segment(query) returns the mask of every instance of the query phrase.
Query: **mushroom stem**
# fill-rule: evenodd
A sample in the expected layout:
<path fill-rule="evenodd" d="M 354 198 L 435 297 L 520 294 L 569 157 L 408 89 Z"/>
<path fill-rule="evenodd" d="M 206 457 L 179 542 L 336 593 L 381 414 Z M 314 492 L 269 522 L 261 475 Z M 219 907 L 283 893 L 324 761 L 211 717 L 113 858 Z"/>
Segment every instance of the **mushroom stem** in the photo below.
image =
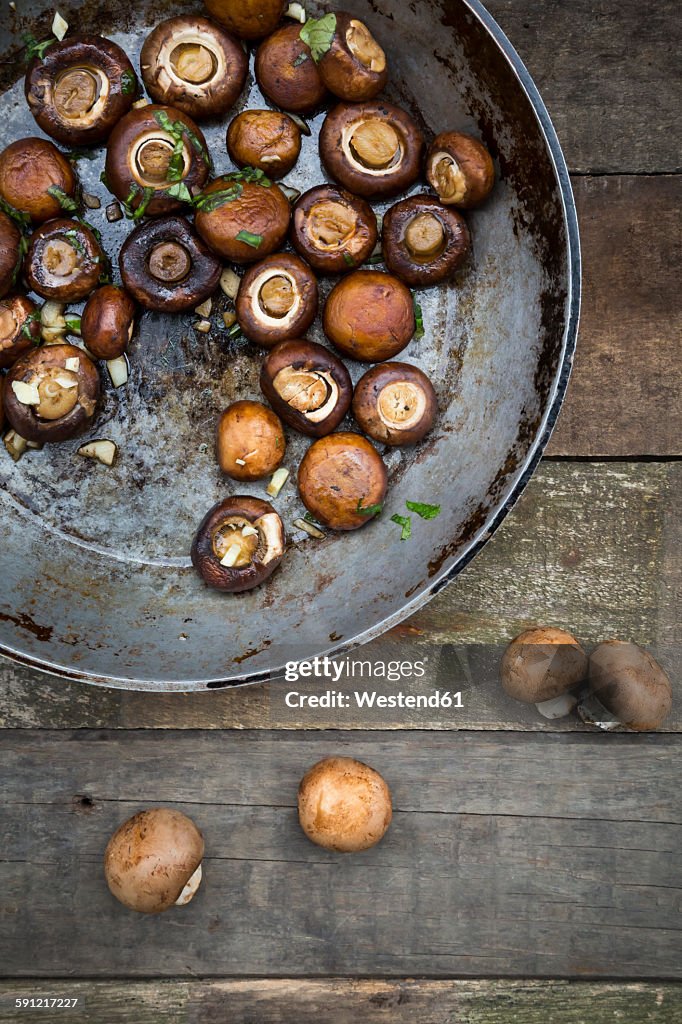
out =
<path fill-rule="evenodd" d="M 577 696 L 569 691 L 555 698 L 536 703 L 535 706 L 542 716 L 550 720 L 560 719 L 571 713 L 575 708 L 578 702 Z"/>
<path fill-rule="evenodd" d="M 581 698 L 577 706 L 577 711 L 580 718 L 585 724 L 594 726 L 603 731 L 612 731 L 622 726 L 621 722 L 609 711 L 605 707 L 597 697 L 591 691 L 586 691 L 585 695 Z"/>
<path fill-rule="evenodd" d="M 182 906 L 186 905 L 192 900 L 200 885 L 202 878 L 202 866 L 201 862 L 188 880 L 178 898 L 175 902 L 175 906 Z"/>

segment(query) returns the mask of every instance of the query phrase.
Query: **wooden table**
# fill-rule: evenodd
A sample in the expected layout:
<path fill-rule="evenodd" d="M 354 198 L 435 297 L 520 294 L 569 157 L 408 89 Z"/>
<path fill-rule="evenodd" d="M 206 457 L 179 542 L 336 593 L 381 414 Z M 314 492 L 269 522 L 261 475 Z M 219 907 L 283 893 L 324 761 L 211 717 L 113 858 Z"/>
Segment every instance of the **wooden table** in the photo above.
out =
<path fill-rule="evenodd" d="M 644 8 L 633 0 L 490 0 L 490 8 L 526 60 L 552 113 L 571 168 L 582 228 L 585 272 L 584 311 L 574 377 L 549 453 L 512 516 L 461 578 L 393 635 L 407 650 L 504 641 L 536 620 L 568 626 L 588 643 L 618 635 L 653 647 L 673 676 L 677 699 L 671 718 L 656 735 L 600 734 L 571 719 L 550 723 L 504 697 L 496 685 L 469 689 L 462 712 L 411 729 L 403 716 L 369 733 L 357 718 L 335 732 L 333 715 L 305 732 L 282 714 L 265 687 L 192 696 L 147 696 L 85 687 L 2 664 L 0 672 L 3 843 L 0 852 L 0 973 L 0 1021 L 25 1020 L 8 1008 L 9 995 L 52 993 L 85 997 L 84 1012 L 54 1018 L 101 1024 L 211 1021 L 451 1024 L 682 1022 L 680 827 L 682 821 L 680 635 L 682 466 L 681 453 L 679 92 L 674 96 L 678 4 L 660 0 Z M 209 837 L 204 885 L 190 908 L 156 919 L 140 918 L 117 909 L 101 881 L 100 858 L 108 835 L 127 814 L 149 803 L 173 804 L 190 813 Z M 330 751 L 367 759 L 391 781 L 396 814 L 389 836 L 377 849 L 357 858 L 332 856 L 306 842 L 296 826 L 295 784 L 307 766 Z"/>

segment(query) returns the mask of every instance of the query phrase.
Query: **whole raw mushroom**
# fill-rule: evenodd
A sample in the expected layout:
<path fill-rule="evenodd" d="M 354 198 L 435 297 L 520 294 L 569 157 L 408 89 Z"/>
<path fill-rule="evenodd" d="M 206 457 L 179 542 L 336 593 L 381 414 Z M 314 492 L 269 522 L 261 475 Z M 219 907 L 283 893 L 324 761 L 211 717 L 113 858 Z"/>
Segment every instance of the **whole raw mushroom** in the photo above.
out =
<path fill-rule="evenodd" d="M 364 763 L 347 757 L 330 757 L 320 761 L 309 770 L 300 783 L 298 793 L 298 811 L 300 824 L 307 837 L 314 843 L 327 849 L 345 853 L 362 851 L 375 846 L 384 836 L 392 820 L 392 806 L 390 790 L 380 774 Z"/>
<path fill-rule="evenodd" d="M 501 683 L 506 693 L 522 703 L 535 703 L 539 711 L 547 718 L 563 717 L 575 707 L 577 699 L 571 691 L 586 679 L 588 667 L 587 655 L 575 637 L 564 630 L 552 627 L 534 627 L 523 632 L 510 643 L 503 656 L 500 671 Z"/>
<path fill-rule="evenodd" d="M 671 710 L 672 702 L 672 690 L 670 680 L 665 672 L 648 651 L 634 643 L 615 640 L 609 640 L 598 645 L 589 657 L 589 683 L 592 694 L 599 702 L 616 720 L 615 724 L 603 723 L 606 729 L 617 723 L 635 731 L 655 730 L 660 726 Z M 601 724 L 600 720 L 588 719 L 581 709 L 581 716 L 595 724 Z"/>

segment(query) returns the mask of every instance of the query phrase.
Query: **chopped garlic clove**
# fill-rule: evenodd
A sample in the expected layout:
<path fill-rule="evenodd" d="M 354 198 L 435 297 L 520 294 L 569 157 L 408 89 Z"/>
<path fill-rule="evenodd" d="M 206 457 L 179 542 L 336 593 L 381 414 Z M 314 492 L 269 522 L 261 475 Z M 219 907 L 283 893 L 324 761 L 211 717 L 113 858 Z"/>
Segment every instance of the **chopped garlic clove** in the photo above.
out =
<path fill-rule="evenodd" d="M 212 308 L 212 300 L 209 296 L 209 298 L 195 308 L 194 312 L 199 316 L 203 318 L 207 317 L 211 314 Z"/>
<path fill-rule="evenodd" d="M 313 524 L 310 523 L 303 519 L 295 519 L 293 525 L 305 532 L 315 539 L 323 539 L 325 536 L 324 532 L 319 529 Z"/>
<path fill-rule="evenodd" d="M 129 366 L 126 356 L 123 355 L 112 360 L 106 362 L 107 369 L 112 383 L 115 388 L 122 386 L 127 383 L 129 376 Z"/>
<path fill-rule="evenodd" d="M 41 400 L 37 385 L 27 383 L 23 381 L 13 381 L 11 385 L 14 394 L 16 398 L 21 404 L 29 406 L 34 405 L 39 405 Z"/>
<path fill-rule="evenodd" d="M 205 334 L 209 333 L 211 329 L 211 325 L 210 321 L 206 320 L 202 320 L 193 324 L 193 327 L 197 332 Z"/>
<path fill-rule="evenodd" d="M 241 546 L 238 544 L 233 544 L 228 549 L 226 553 L 219 563 L 226 567 L 233 567 L 239 558 L 241 551 Z"/>
<path fill-rule="evenodd" d="M 275 472 L 269 484 L 266 489 L 267 494 L 272 497 L 277 497 L 284 486 L 290 474 L 288 469 L 282 467 Z"/>
<path fill-rule="evenodd" d="M 65 369 L 72 372 L 78 372 L 80 365 L 80 359 L 77 357 L 72 357 L 65 360 Z"/>
<path fill-rule="evenodd" d="M 40 322 L 42 327 L 48 328 L 66 330 L 66 321 L 64 315 L 65 304 L 49 300 L 43 304 L 40 310 Z"/>
<path fill-rule="evenodd" d="M 61 15 L 58 10 L 56 11 L 52 23 L 52 32 L 59 42 L 63 40 L 69 27 L 68 23 Z"/>
<path fill-rule="evenodd" d="M 236 457 L 235 462 L 236 464 L 241 466 L 245 466 L 246 464 L 245 460 Z"/>
<path fill-rule="evenodd" d="M 227 328 L 231 328 L 235 324 L 237 320 L 236 313 L 232 311 L 227 311 L 222 314 L 224 323 Z"/>
<path fill-rule="evenodd" d="M 220 285 L 223 292 L 228 297 L 233 299 L 236 297 L 240 284 L 240 278 L 231 268 L 227 267 L 223 270 L 220 280 Z"/>
<path fill-rule="evenodd" d="M 243 537 L 258 536 L 258 530 L 251 526 L 244 526 L 241 531 Z"/>
<path fill-rule="evenodd" d="M 293 19 L 301 24 L 305 24 L 307 16 L 304 6 L 297 2 L 290 3 L 286 12 L 285 11 L 286 16 Z"/>
<path fill-rule="evenodd" d="M 294 203 L 300 198 L 301 194 L 300 190 L 290 186 L 281 184 L 278 186 L 290 203 Z"/>
<path fill-rule="evenodd" d="M 4 437 L 3 441 L 5 446 L 13 461 L 18 462 L 29 446 L 27 440 L 22 437 L 14 430 L 10 430 Z"/>
<path fill-rule="evenodd" d="M 107 466 L 112 466 L 115 460 L 118 450 L 116 445 L 112 440 L 102 439 L 89 442 L 83 445 L 77 450 L 77 454 L 82 457 L 94 459 Z"/>
<path fill-rule="evenodd" d="M 69 376 L 63 375 L 58 375 L 54 377 L 56 381 L 63 389 L 70 389 L 78 386 L 78 381 Z"/>

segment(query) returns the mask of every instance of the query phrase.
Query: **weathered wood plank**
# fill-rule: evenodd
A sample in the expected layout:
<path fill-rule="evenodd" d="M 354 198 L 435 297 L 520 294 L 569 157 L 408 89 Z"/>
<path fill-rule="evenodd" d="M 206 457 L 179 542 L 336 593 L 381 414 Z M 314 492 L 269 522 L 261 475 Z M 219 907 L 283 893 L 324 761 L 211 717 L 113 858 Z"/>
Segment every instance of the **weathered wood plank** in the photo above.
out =
<path fill-rule="evenodd" d="M 66 982 L 49 985 L 49 991 L 79 999 L 83 1007 L 76 1012 L 60 1011 L 57 1019 L 65 1024 L 128 1024 L 133 1018 L 136 1024 L 194 1024 L 223 1024 L 227 1020 L 273 1024 L 391 1024 L 505 1024 L 517 1021 L 527 1024 L 611 1024 L 680 1024 L 682 1020 L 682 985 L 671 983 L 608 984 L 587 982 L 464 980 L 452 981 L 410 980 L 398 981 L 261 979 L 240 981 L 144 982 Z M 7 1001 L 47 990 L 44 983 L 0 983 L 0 1023 L 25 1024 L 27 1013 L 13 1011 Z"/>
<path fill-rule="evenodd" d="M 653 648 L 671 673 L 678 698 L 665 729 L 678 730 L 682 727 L 682 682 L 679 678 L 680 627 L 678 610 L 682 575 L 682 529 L 676 511 L 682 503 L 682 467 L 678 464 L 576 464 L 544 462 L 514 511 L 494 538 L 460 578 L 393 634 L 394 656 L 429 656 L 429 683 L 438 677 L 442 645 L 503 644 L 531 623 L 543 621 L 571 628 L 587 643 L 610 637 L 632 638 Z M 179 728 L 368 727 L 367 715 L 317 711 L 299 718 L 283 707 L 283 688 L 278 685 L 270 694 L 265 686 L 190 695 L 138 694 L 91 687 L 19 669 L 2 660 L 0 672 L 0 726 L 7 728 L 48 727 Z M 466 691 L 463 710 L 449 716 L 436 711 L 431 719 L 418 721 L 433 728 L 569 730 L 582 728 L 574 717 L 552 724 L 504 695 L 493 677 L 475 677 Z M 408 712 L 388 713 L 370 726 L 374 728 L 407 728 L 416 722 Z M 384 647 L 376 644 L 363 649 L 363 658 L 384 653 Z M 446 679 L 453 655 L 446 652 L 442 665 Z"/>
<path fill-rule="evenodd" d="M 530 0 L 487 0 L 486 6 L 507 33 L 530 70 L 553 118 L 571 170 L 587 173 L 620 172 L 652 173 L 681 170 L 678 140 L 682 130 L 682 109 L 679 99 L 679 74 L 678 59 L 679 7 L 675 0 L 657 0 L 643 18 L 641 6 L 632 0 L 615 3 L 610 0 L 545 0 L 541 4 Z"/>
<path fill-rule="evenodd" d="M 679 857 L 682 805 L 675 737 L 579 736 L 461 733 L 455 739 L 443 733 L 382 734 L 22 732 L 1 734 L 3 847 L 0 862 L 0 963 L 6 976 L 172 977 L 201 976 L 465 976 L 476 975 L 644 979 L 682 977 L 681 885 Z M 205 881 L 191 906 L 153 920 L 124 911 L 108 893 L 101 875 L 101 855 L 111 830 L 127 815 L 149 803 L 174 803 L 192 815 L 206 835 Z M 395 816 L 385 842 L 358 857 L 334 855 L 309 844 L 298 827 L 294 810 L 297 782 L 310 763 L 331 752 L 354 755 L 377 766 L 393 788 Z"/>
<path fill-rule="evenodd" d="M 583 305 L 578 347 L 567 398 L 549 449 L 549 454 L 591 456 L 682 455 L 682 312 L 679 300 L 679 281 L 682 262 L 682 224 L 678 213 L 682 203 L 682 176 L 652 177 L 581 178 L 573 181 L 581 228 L 584 270 Z"/>

